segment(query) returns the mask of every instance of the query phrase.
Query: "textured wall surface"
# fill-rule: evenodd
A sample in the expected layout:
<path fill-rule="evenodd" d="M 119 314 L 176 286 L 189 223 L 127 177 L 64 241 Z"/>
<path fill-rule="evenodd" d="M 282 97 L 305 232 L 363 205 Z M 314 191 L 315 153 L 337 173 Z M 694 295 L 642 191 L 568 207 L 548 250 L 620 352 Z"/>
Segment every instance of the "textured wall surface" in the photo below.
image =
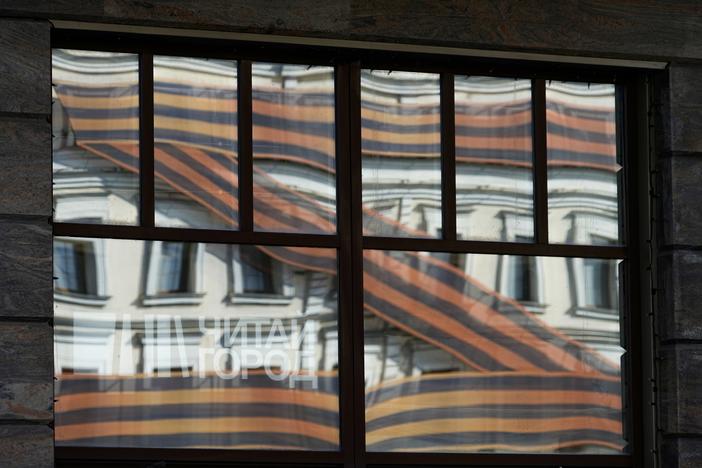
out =
<path fill-rule="evenodd" d="M 528 49 L 576 54 L 654 57 L 702 58 L 702 5 L 699 1 L 633 0 L 548 0 L 325 0 L 274 0 L 262 1 L 240 0 L 47 0 L 3 0 L 0 4 L 0 14 L 20 15 L 139 24 L 311 36 L 504 49 Z"/>
<path fill-rule="evenodd" d="M 53 466 L 53 441 L 51 425 L 53 418 L 53 336 L 51 324 L 52 308 L 51 214 L 50 83 L 50 25 L 46 20 L 0 19 L 0 467 L 38 467 Z"/>
<path fill-rule="evenodd" d="M 0 0 L 0 466 L 48 466 L 52 465 L 51 408 L 52 403 L 51 288 L 51 234 L 48 219 L 51 213 L 50 148 L 50 19 L 62 19 L 364 40 L 668 61 L 673 64 L 655 80 L 657 126 L 655 130 L 658 163 L 658 289 L 656 308 L 660 350 L 659 369 L 660 452 L 663 468 L 702 467 L 702 222 L 702 12 L 701 1 L 607 0 L 560 1 L 400 0 L 257 1 L 245 0 L 91 0 Z"/>
<path fill-rule="evenodd" d="M 702 288 L 702 142 L 702 90 L 699 85 L 702 81 L 702 65 L 673 62 L 663 76 L 657 82 L 657 106 L 659 126 L 657 130 L 659 207 L 659 242 L 657 319 L 660 344 L 659 372 L 660 376 L 660 421 L 663 467 L 690 468 L 702 466 Z"/>

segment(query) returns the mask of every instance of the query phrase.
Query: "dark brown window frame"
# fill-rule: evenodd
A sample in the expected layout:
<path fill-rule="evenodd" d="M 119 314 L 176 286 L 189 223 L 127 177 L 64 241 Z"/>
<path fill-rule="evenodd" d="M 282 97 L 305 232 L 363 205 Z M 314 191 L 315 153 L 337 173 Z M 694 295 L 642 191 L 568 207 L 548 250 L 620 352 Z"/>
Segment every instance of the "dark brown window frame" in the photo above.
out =
<path fill-rule="evenodd" d="M 53 234 L 59 236 L 318 247 L 337 248 L 339 265 L 340 403 L 340 450 L 336 452 L 305 452 L 301 451 L 55 447 L 58 465 L 72 466 L 99 461 L 117 461 L 142 466 L 146 462 L 166 461 L 195 466 L 244 463 L 272 464 L 276 466 L 545 466 L 551 467 L 640 466 L 643 459 L 644 421 L 641 314 L 626 311 L 640 311 L 641 296 L 634 293 L 642 283 L 639 224 L 646 205 L 638 202 L 648 191 L 647 167 L 639 160 L 641 131 L 638 118 L 645 109 L 640 105 L 645 74 L 637 69 L 530 62 L 295 45 L 94 32 L 56 29 L 52 34 L 52 47 L 139 53 L 140 141 L 140 224 L 135 226 L 53 223 Z M 621 332 L 626 341 L 628 362 L 623 370 L 625 423 L 631 453 L 618 455 L 419 453 L 378 453 L 365 451 L 363 364 L 363 322 L 362 249 L 398 250 L 622 259 L 624 265 Z M 239 194 L 239 231 L 226 231 L 155 227 L 154 218 L 153 78 L 151 72 L 154 54 L 234 59 L 238 62 Z M 337 233 L 332 235 L 262 232 L 253 231 L 253 176 L 251 88 L 251 60 L 335 66 Z M 442 239 L 371 237 L 362 236 L 361 209 L 361 160 L 360 71 L 363 67 L 440 73 L 441 81 Z M 456 239 L 455 164 L 453 77 L 458 74 L 514 77 L 532 79 L 534 214 L 534 243 L 487 242 Z M 617 87 L 618 150 L 624 163 L 621 178 L 622 246 L 548 244 L 545 86 L 548 80 L 614 83 Z"/>

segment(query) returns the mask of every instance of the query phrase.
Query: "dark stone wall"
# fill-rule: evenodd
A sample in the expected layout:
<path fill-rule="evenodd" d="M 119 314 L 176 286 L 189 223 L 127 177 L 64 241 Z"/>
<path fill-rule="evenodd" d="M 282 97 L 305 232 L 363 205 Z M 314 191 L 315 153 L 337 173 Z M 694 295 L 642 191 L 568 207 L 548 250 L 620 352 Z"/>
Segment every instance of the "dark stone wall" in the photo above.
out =
<path fill-rule="evenodd" d="M 53 363 L 52 296 L 51 197 L 51 163 L 50 24 L 45 20 L 0 18 L 0 467 L 44 467 L 53 465 Z"/>
<path fill-rule="evenodd" d="M 52 466 L 52 353 L 51 236 L 50 123 L 50 19 L 57 19 L 346 39 L 634 59 L 654 59 L 672 63 L 654 79 L 657 204 L 654 211 L 657 229 L 657 245 L 655 314 L 658 382 L 658 452 L 662 468 L 694 468 L 702 465 L 702 235 L 702 3 L 696 0 L 491 0 L 275 0 L 263 1 L 239 0 L 0 0 L 0 466 Z M 656 451 L 643 455 L 652 461 Z"/>
<path fill-rule="evenodd" d="M 702 466 L 702 287 L 702 163 L 702 65 L 673 62 L 657 81 L 656 94 L 658 174 L 658 277 L 657 312 L 659 355 L 659 406 L 662 460 L 665 467 L 690 468 Z"/>
<path fill-rule="evenodd" d="M 467 0 L 273 0 L 262 1 L 242 0 L 33 0 L 3 0 L 0 4 L 0 15 L 44 17 L 149 25 L 200 28 L 278 34 L 501 49 L 553 51 L 572 54 L 672 58 L 702 58 L 702 4 L 695 0 Z"/>

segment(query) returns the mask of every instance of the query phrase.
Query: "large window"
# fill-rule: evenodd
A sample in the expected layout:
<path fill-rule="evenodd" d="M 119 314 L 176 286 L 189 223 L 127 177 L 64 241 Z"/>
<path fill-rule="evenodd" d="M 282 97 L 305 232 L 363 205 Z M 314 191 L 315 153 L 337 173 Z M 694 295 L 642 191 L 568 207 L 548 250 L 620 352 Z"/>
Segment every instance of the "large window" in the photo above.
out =
<path fill-rule="evenodd" d="M 480 62 L 314 48 L 282 48 L 66 32 L 56 33 L 53 60 L 56 443 L 58 459 L 170 460 L 194 464 L 213 461 L 305 466 L 634 466 L 640 449 L 640 421 L 635 409 L 638 341 L 628 339 L 637 322 L 630 286 L 637 272 L 630 222 L 636 216 L 623 195 L 636 193 L 634 158 L 624 153 L 627 82 L 616 71 L 556 70 Z"/>

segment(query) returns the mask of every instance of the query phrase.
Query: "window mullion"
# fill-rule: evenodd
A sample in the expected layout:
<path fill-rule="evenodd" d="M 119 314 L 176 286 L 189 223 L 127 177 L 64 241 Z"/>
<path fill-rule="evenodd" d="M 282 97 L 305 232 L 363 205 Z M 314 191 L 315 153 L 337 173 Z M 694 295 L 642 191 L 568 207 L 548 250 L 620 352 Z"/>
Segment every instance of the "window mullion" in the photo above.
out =
<path fill-rule="evenodd" d="M 335 66 L 335 116 L 337 207 L 337 227 L 340 240 L 338 253 L 338 278 L 339 368 L 339 379 L 340 441 L 343 460 L 346 466 L 354 466 L 355 441 L 354 426 L 355 419 L 354 400 L 354 351 L 353 320 L 354 310 L 352 304 L 353 291 L 352 282 L 352 272 L 354 261 L 352 251 L 351 218 L 352 213 L 350 192 L 351 186 L 349 149 L 349 123 L 350 119 L 349 96 L 349 67 L 346 63 Z"/>
<path fill-rule="evenodd" d="M 548 198 L 547 175 L 547 136 L 545 79 L 533 79 L 532 84 L 532 103 L 533 173 L 534 195 L 534 227 L 535 243 L 540 244 L 548 244 L 549 240 L 548 229 Z"/>
<path fill-rule="evenodd" d="M 443 239 L 450 240 L 456 240 L 456 173 L 455 150 L 455 116 L 454 93 L 454 78 L 452 74 L 445 73 L 441 75 L 440 95 L 441 117 L 440 121 L 441 127 L 441 183 L 442 229 Z"/>
<path fill-rule="evenodd" d="M 251 61 L 243 60 L 238 63 L 238 182 L 239 218 L 239 230 L 243 232 L 253 232 L 253 158 L 252 135 L 252 74 Z"/>
<path fill-rule="evenodd" d="M 154 93 L 153 70 L 153 53 L 145 51 L 140 54 L 139 59 L 139 164 L 140 186 L 140 225 L 146 227 L 154 227 L 154 221 L 154 133 Z"/>
<path fill-rule="evenodd" d="M 349 125 L 349 170 L 347 178 L 350 186 L 347 195 L 351 212 L 350 220 L 351 264 L 350 284 L 351 298 L 353 349 L 353 422 L 354 456 L 352 467 L 366 468 L 365 419 L 364 351 L 363 258 L 363 218 L 362 195 L 362 162 L 361 77 L 360 62 L 354 62 L 349 67 L 349 101 L 348 105 Z"/>

